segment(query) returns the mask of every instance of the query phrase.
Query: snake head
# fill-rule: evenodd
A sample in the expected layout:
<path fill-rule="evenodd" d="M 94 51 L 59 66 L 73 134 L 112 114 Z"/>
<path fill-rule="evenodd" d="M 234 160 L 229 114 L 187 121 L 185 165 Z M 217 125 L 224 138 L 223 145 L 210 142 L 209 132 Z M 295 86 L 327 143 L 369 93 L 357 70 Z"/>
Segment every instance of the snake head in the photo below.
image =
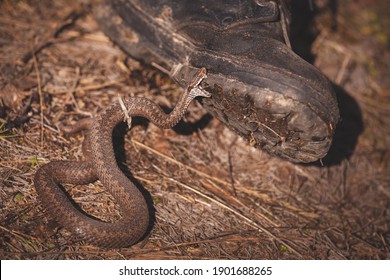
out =
<path fill-rule="evenodd" d="M 196 97 L 204 97 L 208 98 L 211 97 L 211 93 L 207 91 L 200 87 L 200 83 L 206 78 L 207 78 L 206 68 L 202 67 L 190 84 L 187 90 L 191 89 L 190 90 L 189 95 L 190 95 L 192 99 Z"/>

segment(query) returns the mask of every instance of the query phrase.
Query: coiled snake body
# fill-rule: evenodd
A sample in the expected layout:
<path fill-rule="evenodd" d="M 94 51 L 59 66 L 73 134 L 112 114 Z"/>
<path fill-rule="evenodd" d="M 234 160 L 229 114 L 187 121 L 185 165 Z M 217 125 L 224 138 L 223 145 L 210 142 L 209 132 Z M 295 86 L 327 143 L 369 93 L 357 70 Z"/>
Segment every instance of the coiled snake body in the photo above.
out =
<path fill-rule="evenodd" d="M 91 152 L 86 155 L 85 161 L 53 161 L 43 166 L 37 171 L 34 182 L 39 197 L 43 205 L 58 223 L 74 233 L 77 239 L 105 248 L 126 247 L 134 244 L 142 238 L 149 226 L 149 213 L 147 204 L 143 195 L 138 189 L 122 172 L 116 163 L 112 139 L 112 130 L 118 123 L 123 121 L 125 114 L 119 103 L 110 106 L 98 116 L 90 121 L 86 121 L 82 124 L 82 128 L 89 128 L 89 134 L 83 144 Z M 89 217 L 76 208 L 62 190 L 58 184 L 89 184 L 99 179 L 115 199 L 122 211 L 122 218 L 116 222 L 108 223 Z M 209 93 L 200 88 L 199 84 L 206 75 L 206 71 L 203 67 L 180 97 L 174 109 L 169 115 L 164 113 L 158 105 L 148 99 L 134 97 L 124 100 L 128 116 L 138 116 L 146 118 L 159 127 L 164 128 L 171 128 L 179 122 L 192 100 L 197 96 L 210 97 Z"/>

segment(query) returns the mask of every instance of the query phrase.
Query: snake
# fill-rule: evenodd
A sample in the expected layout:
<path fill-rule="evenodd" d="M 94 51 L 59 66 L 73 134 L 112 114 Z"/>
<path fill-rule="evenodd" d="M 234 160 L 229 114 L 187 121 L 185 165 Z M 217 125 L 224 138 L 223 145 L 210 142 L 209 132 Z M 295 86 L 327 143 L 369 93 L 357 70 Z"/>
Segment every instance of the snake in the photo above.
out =
<path fill-rule="evenodd" d="M 84 139 L 82 148 L 84 159 L 80 161 L 56 160 L 41 166 L 36 173 L 34 179 L 34 184 L 40 201 L 51 217 L 62 227 L 68 230 L 77 241 L 84 241 L 85 243 L 105 248 L 122 248 L 132 246 L 143 239 L 148 230 L 150 222 L 149 208 L 144 195 L 135 185 L 120 169 L 116 162 L 112 137 L 113 129 L 127 118 L 136 117 L 142 117 L 147 119 L 155 125 L 161 128 L 172 128 L 181 120 L 192 100 L 198 97 L 211 97 L 210 93 L 200 87 L 200 83 L 206 77 L 206 68 L 201 68 L 181 94 L 173 110 L 168 115 L 154 102 L 144 97 L 128 97 L 121 102 L 114 102 L 93 118 L 82 119 L 76 128 L 67 128 L 68 132 L 76 132 L 80 130 L 88 130 Z M 121 218 L 112 222 L 106 222 L 98 219 L 82 211 L 75 203 L 64 189 L 62 184 L 75 184 L 80 185 L 92 183 L 99 180 L 115 200 L 120 209 Z"/>

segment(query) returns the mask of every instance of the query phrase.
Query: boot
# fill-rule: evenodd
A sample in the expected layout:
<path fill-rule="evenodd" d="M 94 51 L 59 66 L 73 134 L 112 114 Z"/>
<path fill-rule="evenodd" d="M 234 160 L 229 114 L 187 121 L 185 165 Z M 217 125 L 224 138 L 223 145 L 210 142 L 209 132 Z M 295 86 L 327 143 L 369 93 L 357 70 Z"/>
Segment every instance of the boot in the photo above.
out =
<path fill-rule="evenodd" d="M 153 65 L 167 73 L 180 85 L 185 87 L 202 66 L 207 69 L 207 77 L 201 84 L 202 88 L 211 93 L 213 97 L 201 100 L 204 107 L 215 117 L 236 133 L 245 138 L 253 146 L 293 162 L 312 162 L 322 158 L 326 155 L 331 144 L 335 127 L 339 119 L 339 113 L 336 98 L 331 84 L 319 70 L 296 55 L 291 49 L 289 41 L 290 12 L 286 1 L 245 0 L 110 0 L 95 8 L 96 18 L 106 34 L 132 57 Z"/>

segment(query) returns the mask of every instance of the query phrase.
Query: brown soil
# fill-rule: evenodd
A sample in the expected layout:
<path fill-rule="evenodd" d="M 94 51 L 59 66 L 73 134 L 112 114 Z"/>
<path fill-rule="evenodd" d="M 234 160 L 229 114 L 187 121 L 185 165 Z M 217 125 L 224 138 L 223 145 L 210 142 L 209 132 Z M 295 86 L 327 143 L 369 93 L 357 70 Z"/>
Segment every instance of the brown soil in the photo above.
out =
<path fill-rule="evenodd" d="M 81 147 L 83 135 L 66 136 L 58 128 L 59 123 L 73 123 L 79 119 L 95 115 L 119 96 L 137 95 L 151 98 L 162 106 L 172 108 L 181 90 L 163 73 L 130 59 L 102 33 L 90 14 L 87 1 L 23 1 L 9 0 L 0 3 L 0 259 L 306 259 L 386 259 L 390 257 L 390 175 L 389 171 L 390 117 L 390 80 L 387 75 L 390 64 L 389 6 L 386 1 L 344 1 L 338 7 L 336 1 L 317 0 L 315 12 L 304 11 L 304 7 L 298 7 L 297 13 L 307 12 L 311 17 L 299 16 L 293 31 L 293 43 L 297 52 L 321 69 L 333 82 L 338 95 L 342 119 L 337 129 L 334 144 L 328 156 L 319 163 L 308 165 L 295 164 L 275 158 L 251 147 L 217 121 L 209 117 L 198 103 L 192 104 L 183 122 L 173 130 L 162 130 L 142 121 L 126 134 L 121 128 L 115 137 L 119 152 L 118 161 L 137 183 L 150 193 L 155 211 L 155 223 L 148 239 L 134 247 L 117 250 L 105 250 L 72 241 L 70 234 L 53 222 L 39 203 L 33 183 L 34 174 L 40 166 L 54 159 L 78 160 L 82 158 Z M 108 221 L 118 218 L 118 210 L 101 183 L 85 186 L 65 186 L 75 200 L 87 212 Z"/>

